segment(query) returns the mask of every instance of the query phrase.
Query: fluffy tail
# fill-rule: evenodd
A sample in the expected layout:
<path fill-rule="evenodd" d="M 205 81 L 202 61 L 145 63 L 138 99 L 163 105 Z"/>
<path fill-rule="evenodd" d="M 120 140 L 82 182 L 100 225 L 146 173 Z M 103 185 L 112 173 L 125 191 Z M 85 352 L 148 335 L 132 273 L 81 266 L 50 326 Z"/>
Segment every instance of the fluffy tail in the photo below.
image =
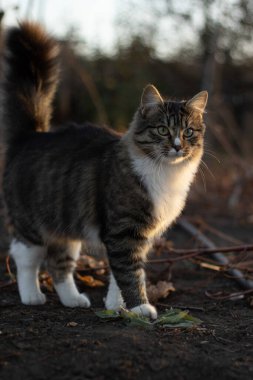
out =
<path fill-rule="evenodd" d="M 59 47 L 56 41 L 47 35 L 41 26 L 37 24 L 29 22 L 22 22 L 19 27 L 12 28 L 8 32 L 5 40 L 3 72 L 2 91 L 2 109 L 4 133 L 6 142 L 10 143 L 14 140 L 24 137 L 29 133 L 36 131 L 48 131 L 52 108 L 52 102 L 57 86 L 59 70 L 58 58 L 59 56 Z"/>

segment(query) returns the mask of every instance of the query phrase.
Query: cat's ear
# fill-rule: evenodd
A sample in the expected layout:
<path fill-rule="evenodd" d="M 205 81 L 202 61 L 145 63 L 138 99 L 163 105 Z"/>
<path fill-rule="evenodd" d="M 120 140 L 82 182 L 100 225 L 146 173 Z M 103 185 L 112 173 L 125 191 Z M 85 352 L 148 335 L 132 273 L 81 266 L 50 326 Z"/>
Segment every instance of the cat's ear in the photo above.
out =
<path fill-rule="evenodd" d="M 163 100 L 162 97 L 156 87 L 150 84 L 144 88 L 144 90 L 141 99 L 141 108 L 142 112 L 145 112 L 146 109 L 149 109 L 160 104 L 163 104 Z"/>
<path fill-rule="evenodd" d="M 203 114 L 207 103 L 208 97 L 208 92 L 206 91 L 201 91 L 186 103 L 186 107 L 194 111 L 194 110 Z"/>

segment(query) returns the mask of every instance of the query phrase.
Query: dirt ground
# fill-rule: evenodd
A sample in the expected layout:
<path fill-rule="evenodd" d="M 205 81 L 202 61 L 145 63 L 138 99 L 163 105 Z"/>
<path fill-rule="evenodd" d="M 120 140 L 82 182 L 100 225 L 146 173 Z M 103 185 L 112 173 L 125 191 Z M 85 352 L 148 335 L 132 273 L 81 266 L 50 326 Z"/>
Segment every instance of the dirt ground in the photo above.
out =
<path fill-rule="evenodd" d="M 239 291 L 237 284 L 220 273 L 201 268 L 194 263 L 182 262 L 172 267 L 171 278 L 176 290 L 166 299 L 161 300 L 158 309 L 160 313 L 168 306 L 188 308 L 192 314 L 203 321 L 203 325 L 188 329 L 166 329 L 146 330 L 142 328 L 130 327 L 119 321 L 104 322 L 94 314 L 94 310 L 102 309 L 106 288 L 88 288 L 79 282 L 80 289 L 89 293 L 92 303 L 92 309 L 88 310 L 63 308 L 54 294 L 46 291 L 48 300 L 45 306 L 33 307 L 21 305 L 19 300 L 16 283 L 1 288 L 0 307 L 0 380 L 36 379 L 171 379 L 253 379 L 253 308 L 249 305 L 250 298 L 233 301 L 218 301 L 208 298 L 204 292 Z M 244 225 L 238 228 L 238 222 L 231 219 L 215 219 L 216 227 L 222 226 L 223 231 L 245 242 L 252 242 L 252 225 Z M 177 227 L 170 231 L 168 237 L 177 246 L 183 247 L 192 246 L 193 241 Z M 5 271 L 4 257 L 2 257 L 1 266 L 2 279 L 6 278 Z"/>

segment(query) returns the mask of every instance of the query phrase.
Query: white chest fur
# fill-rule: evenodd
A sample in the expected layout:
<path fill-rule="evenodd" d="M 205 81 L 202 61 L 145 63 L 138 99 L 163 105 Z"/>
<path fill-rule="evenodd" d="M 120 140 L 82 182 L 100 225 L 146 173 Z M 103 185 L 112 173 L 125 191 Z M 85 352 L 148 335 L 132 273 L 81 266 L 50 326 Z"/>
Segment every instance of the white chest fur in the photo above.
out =
<path fill-rule="evenodd" d="M 154 210 L 154 216 L 157 220 L 157 224 L 152 234 L 154 236 L 161 234 L 180 214 L 184 206 L 189 189 L 199 165 L 200 158 L 190 161 L 186 160 L 175 164 L 169 164 L 167 161 L 159 165 L 149 158 L 135 157 L 133 160 L 133 166 L 135 171 L 140 177 L 145 186 L 146 187 L 153 202 Z"/>

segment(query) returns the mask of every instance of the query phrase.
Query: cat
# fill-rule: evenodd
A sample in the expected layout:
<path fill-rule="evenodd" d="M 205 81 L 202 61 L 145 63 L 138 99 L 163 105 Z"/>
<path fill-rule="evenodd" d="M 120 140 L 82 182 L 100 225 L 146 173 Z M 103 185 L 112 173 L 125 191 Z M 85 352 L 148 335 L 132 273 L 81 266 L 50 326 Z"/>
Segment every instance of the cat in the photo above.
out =
<path fill-rule="evenodd" d="M 208 96 L 206 91 L 202 91 L 189 100 L 173 101 L 164 99 L 153 85 L 147 85 L 143 92 L 140 104 L 126 133 L 121 136 L 109 128 L 99 127 L 86 122 L 83 126 L 69 125 L 54 131 L 50 130 L 52 103 L 57 86 L 59 74 L 59 46 L 55 40 L 47 34 L 41 26 L 35 23 L 23 22 L 17 27 L 12 28 L 6 33 L 3 63 L 3 77 L 1 85 L 1 121 L 6 149 L 3 182 L 4 199 L 13 237 L 9 251 L 17 266 L 17 280 L 21 302 L 30 305 L 44 304 L 46 299 L 39 286 L 38 273 L 42 263 L 45 259 L 57 293 L 62 304 L 69 307 L 90 307 L 89 298 L 84 294 L 80 294 L 73 279 L 73 274 L 83 240 L 102 242 L 106 248 L 111 271 L 109 287 L 105 302 L 106 309 L 118 310 L 123 305 L 138 314 L 155 319 L 157 315 L 156 308 L 149 303 L 146 291 L 144 266 L 147 255 L 155 238 L 161 235 L 181 213 L 191 184 L 202 158 L 205 127 L 203 116 Z"/>

